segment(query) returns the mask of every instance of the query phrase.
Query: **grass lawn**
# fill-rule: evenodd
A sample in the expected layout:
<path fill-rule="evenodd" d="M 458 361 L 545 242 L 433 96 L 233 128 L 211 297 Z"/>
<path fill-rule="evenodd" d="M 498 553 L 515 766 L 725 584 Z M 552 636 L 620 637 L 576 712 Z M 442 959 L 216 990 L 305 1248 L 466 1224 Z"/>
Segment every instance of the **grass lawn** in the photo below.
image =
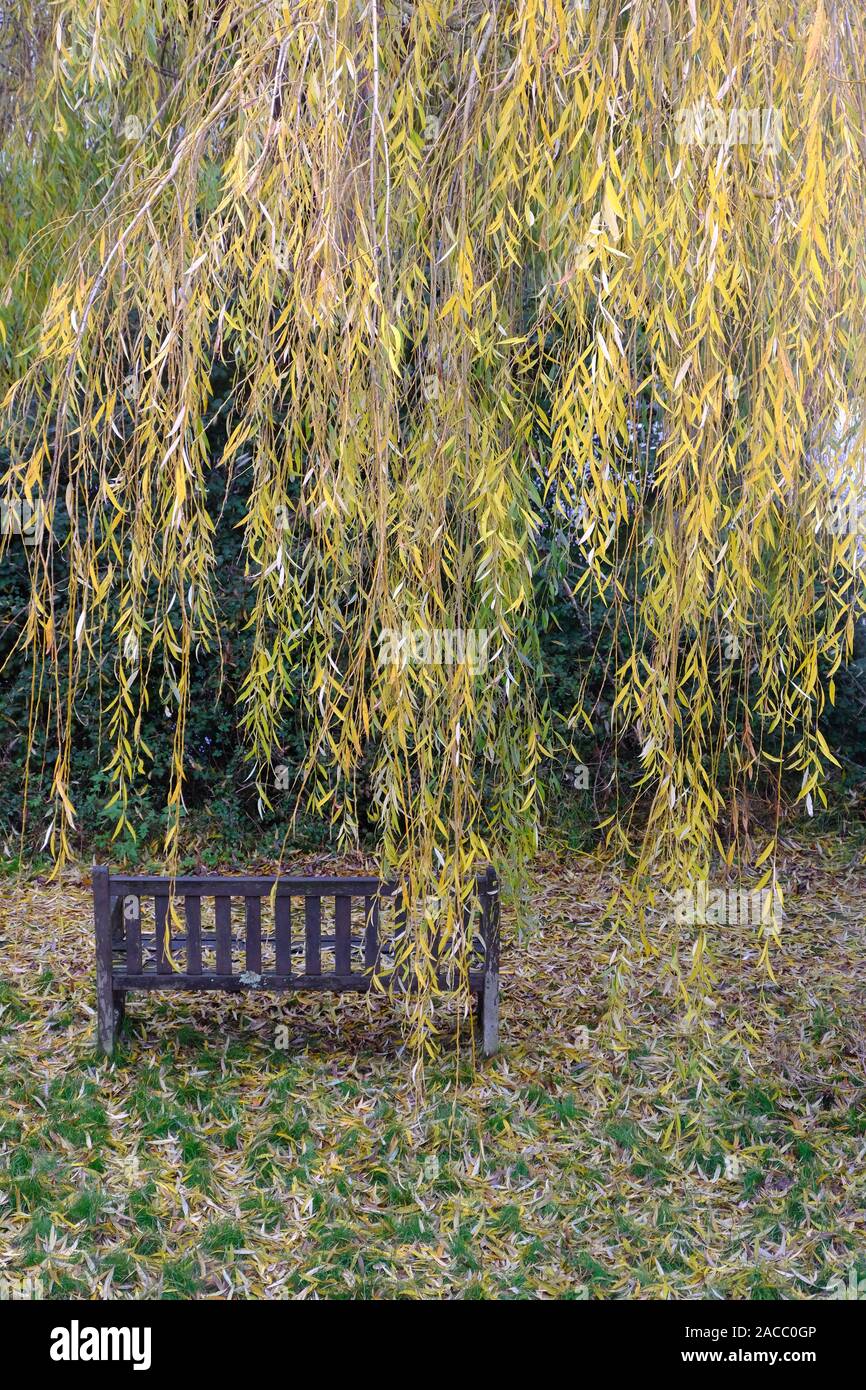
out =
<path fill-rule="evenodd" d="M 0 1277 L 39 1276 L 45 1297 L 333 1297 L 822 1298 L 833 1276 L 866 1275 L 866 1041 L 866 871 L 827 842 L 780 864 L 788 921 L 771 980 L 754 967 L 758 944 L 748 928 L 717 928 L 717 978 L 704 1046 L 684 1029 L 674 976 L 655 957 L 631 962 L 632 1050 L 619 1054 L 597 1026 L 622 945 L 603 918 L 612 880 L 600 861 L 577 855 L 539 860 L 531 887 L 530 928 L 520 940 L 507 910 L 503 922 L 502 1049 L 496 1058 L 473 1069 L 465 1027 L 458 1059 L 453 1016 L 443 1015 L 443 1049 L 417 1091 L 394 1004 L 352 996 L 132 995 L 121 1049 L 111 1064 L 96 1055 L 92 924 L 88 871 L 67 872 L 58 884 L 30 879 L 0 885 Z M 682 960 L 687 961 L 695 931 L 683 928 Z M 278 1025 L 288 1025 L 288 1049 L 276 1047 Z"/>

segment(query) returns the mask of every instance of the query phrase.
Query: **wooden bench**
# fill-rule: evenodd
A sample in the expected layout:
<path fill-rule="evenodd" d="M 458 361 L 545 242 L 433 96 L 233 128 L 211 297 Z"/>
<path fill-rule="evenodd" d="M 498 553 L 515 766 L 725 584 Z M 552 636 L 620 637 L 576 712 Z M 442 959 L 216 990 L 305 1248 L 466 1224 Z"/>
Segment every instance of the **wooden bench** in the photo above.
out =
<path fill-rule="evenodd" d="M 392 989 L 411 988 L 399 956 L 409 916 L 400 886 L 370 877 L 161 877 L 110 873 L 106 867 L 94 866 L 92 874 L 96 943 L 98 1038 L 101 1049 L 110 1056 L 124 1015 L 126 994 L 134 990 L 291 990 L 368 991 L 377 977 Z M 499 890 L 495 871 L 488 869 L 476 877 L 473 895 L 463 906 L 464 920 L 473 935 L 468 984 L 476 997 L 483 1055 L 491 1056 L 498 1048 L 499 940 Z M 182 929 L 171 932 L 167 953 L 165 929 L 172 900 Z M 439 983 L 452 987 L 453 969 L 440 951 Z"/>

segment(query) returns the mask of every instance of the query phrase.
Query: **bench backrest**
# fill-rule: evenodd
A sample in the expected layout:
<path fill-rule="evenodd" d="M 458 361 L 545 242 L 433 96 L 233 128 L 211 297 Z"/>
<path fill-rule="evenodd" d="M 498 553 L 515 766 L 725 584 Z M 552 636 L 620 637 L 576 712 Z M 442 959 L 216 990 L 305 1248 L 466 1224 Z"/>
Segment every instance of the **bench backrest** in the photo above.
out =
<path fill-rule="evenodd" d="M 236 979 L 246 983 L 293 982 L 352 988 L 368 985 L 372 974 L 398 974 L 409 953 L 409 939 L 417 929 L 421 910 L 410 912 L 400 886 L 374 877 L 180 876 L 175 878 L 130 874 L 110 874 L 106 868 L 94 866 L 93 884 L 97 937 L 107 958 L 110 943 L 113 976 L 144 984 L 218 983 Z M 490 868 L 476 877 L 473 892 L 462 905 L 464 920 L 474 939 L 470 975 L 483 971 L 498 954 L 498 882 Z M 432 940 L 427 947 L 444 969 L 448 964 L 449 942 Z"/>

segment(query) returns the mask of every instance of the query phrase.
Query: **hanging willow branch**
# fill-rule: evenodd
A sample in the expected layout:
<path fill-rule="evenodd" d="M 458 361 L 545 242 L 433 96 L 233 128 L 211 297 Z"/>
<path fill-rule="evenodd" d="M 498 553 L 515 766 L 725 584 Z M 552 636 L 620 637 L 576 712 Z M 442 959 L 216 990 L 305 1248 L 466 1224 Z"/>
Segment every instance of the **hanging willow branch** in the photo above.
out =
<path fill-rule="evenodd" d="M 93 211 L 65 230 L 73 249 L 38 314 L 37 334 L 4 406 L 11 456 L 6 495 L 42 499 L 49 519 L 64 508 L 69 527 L 47 526 L 31 554 L 32 598 L 23 633 L 55 734 L 51 850 L 63 857 L 75 814 L 69 778 L 76 690 L 100 672 L 119 834 L 150 756 L 140 730 L 151 675 L 174 722 L 168 856 L 177 853 L 192 663 L 220 643 L 212 522 L 205 495 L 211 369 L 221 358 L 234 364 L 233 418 L 220 469 L 250 477 L 244 540 L 252 598 L 253 653 L 243 686 L 240 728 L 264 804 L 287 711 L 301 702 L 311 736 L 303 793 L 351 839 L 358 763 L 370 752 L 384 866 L 406 876 L 413 897 L 458 892 L 480 858 L 519 861 L 534 847 L 545 724 L 535 700 L 538 660 L 533 583 L 544 538 L 566 532 L 583 560 L 574 602 L 602 598 L 620 627 L 615 718 L 640 732 L 650 810 L 640 837 L 615 827 L 658 890 L 707 870 L 723 807 L 763 769 L 798 774 L 803 801 L 819 795 L 829 753 L 817 725 L 829 679 L 850 647 L 857 603 L 858 539 L 827 522 L 863 449 L 866 22 L 860 3 L 499 0 L 488 4 L 335 0 L 59 0 L 38 99 L 53 106 L 55 129 L 116 146 Z M 422 987 L 411 1006 L 417 1040 L 428 1037 L 434 988 L 427 917 L 420 915 L 410 960 Z M 733 633 L 742 660 L 719 664 L 718 647 Z M 462 924 L 451 916 L 446 927 L 462 960 Z"/>

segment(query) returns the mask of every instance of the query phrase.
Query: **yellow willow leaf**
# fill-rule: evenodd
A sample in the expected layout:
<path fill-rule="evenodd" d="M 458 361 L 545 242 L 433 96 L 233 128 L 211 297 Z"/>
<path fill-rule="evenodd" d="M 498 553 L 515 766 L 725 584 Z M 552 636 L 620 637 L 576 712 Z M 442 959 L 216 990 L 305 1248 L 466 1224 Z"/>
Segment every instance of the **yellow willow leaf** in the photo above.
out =
<path fill-rule="evenodd" d="M 761 853 L 755 862 L 755 867 L 760 867 L 769 857 L 774 851 L 776 846 L 776 842 L 773 838 Z"/>
<path fill-rule="evenodd" d="M 823 0 L 817 0 L 814 20 L 811 28 L 804 58 L 803 71 L 805 77 L 814 65 L 819 54 L 826 26 L 826 14 Z"/>

